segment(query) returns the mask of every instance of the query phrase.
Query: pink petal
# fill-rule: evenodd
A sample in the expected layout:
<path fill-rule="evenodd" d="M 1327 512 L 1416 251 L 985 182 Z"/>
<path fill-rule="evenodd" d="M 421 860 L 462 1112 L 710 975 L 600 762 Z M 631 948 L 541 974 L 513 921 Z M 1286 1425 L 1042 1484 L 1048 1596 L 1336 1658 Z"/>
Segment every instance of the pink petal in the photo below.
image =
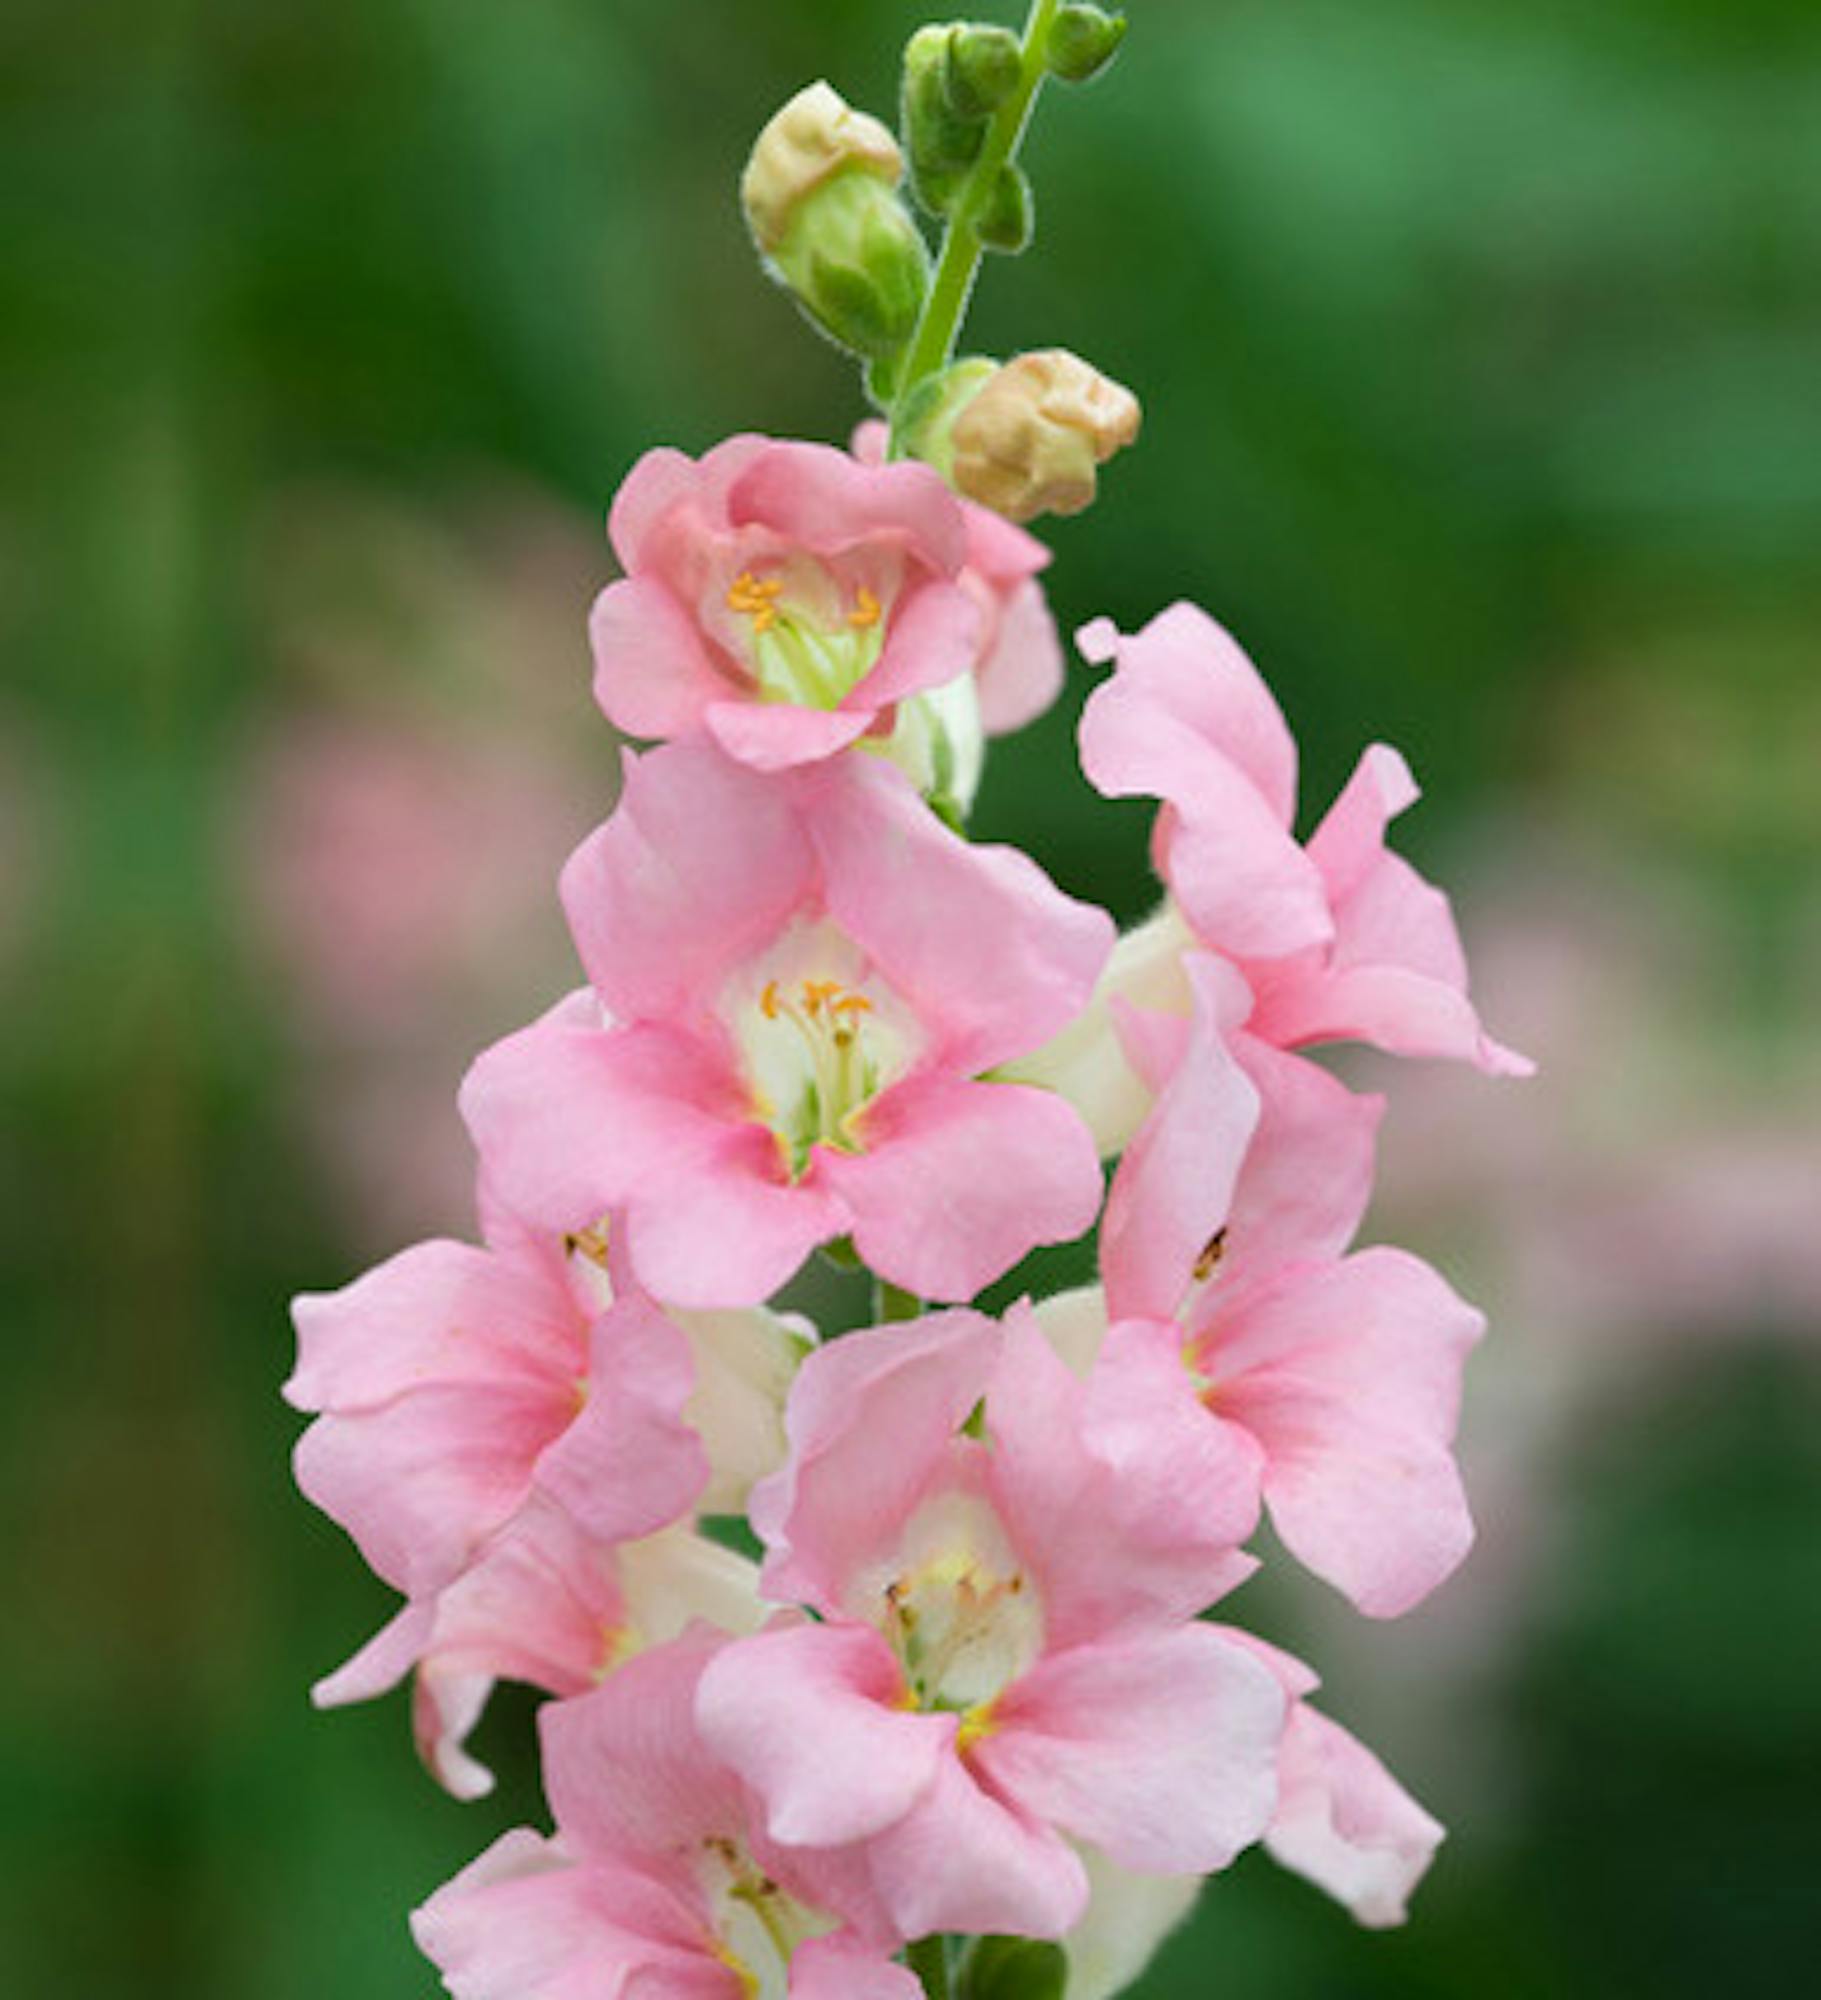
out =
<path fill-rule="evenodd" d="M 628 761 L 623 793 L 613 816 L 578 848 L 563 871 L 561 893 L 575 942 L 591 980 L 611 1013 L 622 1020 L 683 1020 L 712 1005 L 720 981 L 769 942 L 813 888 L 813 856 L 790 791 L 733 761 L 711 743 L 700 739 L 670 744 Z"/>
<path fill-rule="evenodd" d="M 607 719 L 626 734 L 641 738 L 665 738 L 684 734 L 699 724 L 706 706 L 730 693 L 731 683 L 714 665 L 699 629 L 667 587 L 655 578 L 631 577 L 610 584 L 596 597 L 588 625 L 594 660 L 593 696 Z"/>
<path fill-rule="evenodd" d="M 490 1178 L 513 1209 L 555 1230 L 587 1229 L 638 1189 L 701 1164 L 725 1144 L 730 1126 L 747 1116 L 740 1082 L 720 1044 L 669 1026 L 581 1027 L 547 1018 L 494 1045 L 476 1060 L 461 1088 L 461 1109 Z"/>
<path fill-rule="evenodd" d="M 1246 1035 L 1234 1044 L 1241 1063 L 1259 1095 L 1260 1124 L 1239 1176 L 1219 1266 L 1219 1287 L 1230 1292 L 1284 1264 L 1300 1260 L 1323 1261 L 1340 1256 L 1357 1230 L 1371 1196 L 1377 1131 L 1385 1107 L 1382 1097 L 1354 1094 L 1322 1068 Z"/>
<path fill-rule="evenodd" d="M 966 555 L 966 532 L 957 500 L 940 476 L 927 466 L 911 461 L 870 467 L 829 446 L 778 441 L 756 456 L 729 486 L 726 511 L 732 527 L 764 525 L 785 540 L 821 554 L 834 554 L 883 535 L 898 535 L 920 563 L 949 578 L 959 573 Z"/>
<path fill-rule="evenodd" d="M 768 1547 L 763 1584 L 773 1599 L 809 1604 L 828 1616 L 840 1615 L 849 1579 L 894 1549 L 907 1521 L 952 1460 L 951 1443 L 986 1389 L 1002 1340 L 999 1324 L 981 1314 L 958 1309 L 887 1328 L 853 1333 L 810 1354 L 797 1374 L 785 1412 L 790 1454 L 783 1469 L 754 1490 L 749 1519 Z"/>
<path fill-rule="evenodd" d="M 957 1723 L 952 1715 L 921 1715 L 905 1710 L 903 1674 L 882 1637 L 868 1626 L 803 1624 L 779 1626 L 728 1646 L 703 1673 L 696 1711 L 703 1740 L 763 1801 L 767 1833 L 784 1846 L 835 1847 L 875 1835 L 902 1819 L 929 1791 L 941 1766 L 949 1760 Z"/>
<path fill-rule="evenodd" d="M 845 1204 L 812 1176 L 793 1184 L 785 1178 L 776 1140 L 768 1129 L 750 1123 L 725 1133 L 712 1151 L 682 1171 L 654 1180 L 628 1203 L 626 1236 L 629 1258 L 644 1288 L 680 1308 L 709 1309 L 748 1306 L 766 1299 L 791 1277 L 813 1248 L 847 1232 L 849 1219 Z"/>
<path fill-rule="evenodd" d="M 706 726 L 722 750 L 740 764 L 759 772 L 778 772 L 831 757 L 861 738 L 876 721 L 876 709 L 864 706 L 823 711 L 787 704 L 719 700 L 705 710 Z"/>
<path fill-rule="evenodd" d="M 1194 1018 L 1183 1052 L 1144 1127 L 1128 1147 L 1114 1180 L 1101 1236 L 1101 1264 L 1111 1316 L 1169 1320 L 1178 1312 L 1198 1259 L 1228 1222 L 1242 1168 L 1250 1171 L 1249 1145 L 1259 1117 L 1259 1095 L 1229 1051 L 1218 1020 L 1220 969 L 1199 953 L 1184 961 L 1193 996 Z"/>
<path fill-rule="evenodd" d="M 1015 585 L 999 609 L 991 644 L 976 669 L 982 725 L 989 736 L 1004 735 L 1025 726 L 1052 707 L 1064 684 L 1064 656 L 1053 617 L 1041 586 L 1032 580 Z"/>
<path fill-rule="evenodd" d="M 1532 1064 L 1487 1038 L 1467 997 L 1467 967 L 1447 897 L 1383 845 L 1388 822 L 1420 795 L 1406 763 L 1394 749 L 1378 744 L 1366 751 L 1347 786 L 1309 842 L 1309 854 L 1323 875 L 1337 927 L 1330 955 L 1297 962 L 1262 981 L 1258 1031 L 1279 1044 L 1343 1038 L 1366 1040 L 1400 1054 L 1466 1059 L 1490 1074 L 1529 1075 Z"/>
<path fill-rule="evenodd" d="M 299 1364 L 283 1391 L 294 1407 L 307 1410 L 374 1408 L 430 1381 L 527 1386 L 557 1380 L 573 1372 L 583 1352 L 579 1319 L 568 1296 L 539 1264 L 444 1240 L 412 1246 L 334 1294 L 303 1295 L 292 1303 L 299 1341 Z"/>
<path fill-rule="evenodd" d="M 653 528 L 675 509 L 692 504 L 708 529 L 725 526 L 725 494 L 729 483 L 773 441 L 755 434 L 739 434 L 720 443 L 698 462 L 671 447 L 661 447 L 644 453 L 620 486 L 609 512 L 609 535 L 616 553 L 627 570 L 637 570 L 645 559 L 645 543 Z"/>
<path fill-rule="evenodd" d="M 979 649 L 982 621 L 978 605 L 965 589 L 955 584 L 934 582 L 911 585 L 892 612 L 885 644 L 878 660 L 847 698 L 853 705 L 873 712 L 925 690 L 940 687 L 971 670 Z"/>
<path fill-rule="evenodd" d="M 1167 1337 L 1160 1370 L 1118 1382 L 1122 1353 L 1085 1388 L 1053 1351 L 1032 1312 L 1022 1306 L 1006 1316 L 1004 1353 L 987 1396 L 991 1492 L 1014 1545 L 1033 1567 L 1043 1602 L 1047 1644 L 1063 1647 L 1200 1611 L 1239 1578 L 1230 1561 L 1231 1545 L 1251 1529 L 1257 1514 L 1257 1470 L 1242 1456 L 1231 1478 L 1213 1460 L 1226 1444 L 1201 1413 Z"/>
<path fill-rule="evenodd" d="M 995 1786 L 1033 1813 L 1095 1846 L 1121 1866 L 1157 1873 L 1206 1873 L 1223 1868 L 1265 1831 L 1277 1801 L 1276 1765 L 1285 1712 L 1284 1696 L 1268 1669 L 1206 1625 L 1190 1624 L 1123 1644 L 1083 1647 L 1049 1655 L 1000 1699 L 994 1728 L 971 1753 Z"/>
<path fill-rule="evenodd" d="M 381 1630 L 336 1671 L 318 1681 L 311 1690 L 311 1702 L 318 1708 L 329 1709 L 371 1699 L 390 1691 L 413 1669 L 433 1629 L 436 1604 L 432 1598 L 406 1604 Z"/>
<path fill-rule="evenodd" d="M 809 1941 L 794 1952 L 789 1969 L 788 2000 L 920 2000 L 924 1990 L 915 1975 L 881 1951 L 844 1934 Z"/>
<path fill-rule="evenodd" d="M 1062 895 L 1029 858 L 1009 848 L 976 847 L 952 833 L 930 812 L 900 772 L 874 758 L 847 760 L 821 774 L 810 826 L 823 862 L 830 913 L 846 932 L 869 951 L 936 1034 L 942 1065 L 974 1074 L 1039 1046 L 1080 1012 L 1113 945 L 1113 926 L 1104 912 Z"/>
<path fill-rule="evenodd" d="M 1202 1363 L 1215 1374 L 1217 1407 L 1256 1434 L 1267 1454 L 1265 1497 L 1279 1532 L 1291 1552 L 1371 1616 L 1394 1616 L 1416 1604 L 1459 1564 L 1472 1540 L 1472 1524 L 1451 1452 L 1464 1359 L 1485 1324 L 1429 1267 L 1397 1250 L 1371 1249 L 1337 1264 L 1306 1267 L 1247 1300 Z"/>
<path fill-rule="evenodd" d="M 740 2000 L 735 1976 L 709 1952 L 706 1937 L 692 1937 L 686 1915 L 659 1884 L 628 1871 L 578 1867 L 557 1846 L 524 1829 L 506 1835 L 412 1915 L 413 1935 L 458 2000 L 629 2000 L 632 1994 L 675 1996 L 675 2000 Z"/>
<path fill-rule="evenodd" d="M 409 1597 L 435 1590 L 451 1579 L 485 1539 L 525 1498 L 538 1457 L 569 1420 L 570 1408 L 562 1391 L 545 1384 L 514 1388 L 432 1383 L 375 1410 L 319 1418 L 300 1439 L 295 1455 L 296 1478 L 305 1495 L 349 1532 L 376 1573 Z"/>
<path fill-rule="evenodd" d="M 1375 1755 L 1342 1728 L 1306 1704 L 1298 1702 L 1286 1730 L 1281 1757 L 1281 1800 L 1265 1844 L 1275 1858 L 1343 1903 L 1363 1925 L 1377 1929 L 1404 1922 L 1408 1897 L 1427 1870 L 1446 1831 L 1394 1779 Z"/>
<path fill-rule="evenodd" d="M 739 1784 L 698 1733 L 696 1711 L 703 1680 L 726 1649 L 721 1636 L 699 1626 L 688 1635 L 633 1658 L 590 1694 L 546 1706 L 539 1715 L 546 1793 L 564 1840 L 590 1859 L 660 1861 L 712 1835 L 739 1835 L 746 1815 Z"/>
<path fill-rule="evenodd" d="M 707 1482 L 709 1467 L 702 1441 L 682 1417 L 694 1385 L 694 1367 L 686 1336 L 654 1306 L 635 1296 L 619 1300 L 594 1326 L 587 1379 L 576 1392 L 584 1397 L 579 1413 L 538 1462 L 537 1483 L 591 1534 L 607 1544 L 652 1534 L 688 1512 Z"/>
<path fill-rule="evenodd" d="M 576 1696 L 595 1684 L 623 1642 L 629 1618 L 614 1548 L 586 1537 L 565 1512 L 533 1499 L 435 1601 L 434 1625 L 421 1643 L 413 1705 L 414 1731 L 420 1756 L 436 1780 L 459 1799 L 479 1797 L 492 1790 L 493 1778 L 463 1747 L 499 1679 L 514 1680 L 559 1696 Z"/>
<path fill-rule="evenodd" d="M 1079 1920 L 1087 1900 L 1087 1880 L 1078 1854 L 1051 1829 L 1014 1802 L 994 1795 L 956 1757 L 944 1756 L 932 1786 L 916 1806 L 867 1848 L 876 1879 L 900 1933 L 913 1938 L 940 1932 L 1061 1937 Z"/>
<path fill-rule="evenodd" d="M 1146 703 L 1173 717 L 1240 771 L 1281 827 L 1289 828 L 1294 818 L 1297 784 L 1297 752 L 1289 727 L 1260 673 L 1231 636 L 1195 605 L 1178 601 L 1134 635 L 1120 635 L 1107 619 L 1096 620 L 1079 633 L 1077 643 L 1090 662 L 1116 661 L 1115 684 L 1123 684 Z"/>
<path fill-rule="evenodd" d="M 1069 1241 L 1092 1226 L 1104 1188 L 1096 1146 L 1078 1114 L 1063 1099 L 1036 1087 L 925 1075 L 884 1092 L 864 1113 L 860 1154 L 818 1149 L 816 1172 L 850 1212 L 855 1247 L 874 1272 L 924 1298 L 968 1300 L 1038 1244 Z"/>
<path fill-rule="evenodd" d="M 1236 955 L 1269 958 L 1327 941 L 1332 929 L 1320 876 L 1270 802 L 1244 770 L 1173 710 L 1160 704 L 1121 672 L 1094 691 L 1083 712 L 1078 738 L 1083 768 L 1093 786 L 1106 797 L 1149 796 L 1167 802 L 1156 835 L 1161 868 L 1197 937 L 1212 948 Z"/>

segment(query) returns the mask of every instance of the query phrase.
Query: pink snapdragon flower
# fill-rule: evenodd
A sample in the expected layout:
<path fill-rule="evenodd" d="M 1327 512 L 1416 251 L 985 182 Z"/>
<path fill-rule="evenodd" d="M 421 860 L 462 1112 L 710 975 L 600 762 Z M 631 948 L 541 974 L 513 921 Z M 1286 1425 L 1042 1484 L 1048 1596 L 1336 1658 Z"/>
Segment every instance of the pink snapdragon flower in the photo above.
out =
<path fill-rule="evenodd" d="M 961 583 L 969 539 L 959 503 L 936 473 L 918 463 L 864 464 L 830 446 L 743 435 L 726 441 L 697 461 L 669 447 L 648 452 L 623 483 L 610 514 L 610 536 L 627 575 L 601 592 L 591 618 L 596 697 L 611 722 L 633 737 L 663 740 L 707 731 L 729 755 L 758 769 L 777 770 L 826 758 L 865 736 L 890 732 L 897 704 L 968 675 L 980 650 L 982 618 L 975 594 Z"/>
<path fill-rule="evenodd" d="M 1471 1545 L 1472 1525 L 1452 1451 L 1465 1357 L 1485 1323 L 1431 1268 L 1403 1251 L 1379 1246 L 1345 1254 L 1367 1207 L 1382 1099 L 1357 1096 L 1318 1067 L 1237 1029 L 1249 999 L 1235 970 L 1206 954 L 1189 954 L 1184 967 L 1194 1001 L 1191 1022 L 1132 1014 L 1125 1023 L 1136 1065 L 1157 1092 L 1154 1112 L 1120 1163 L 1100 1239 L 1108 1331 L 1097 1366 L 1169 1378 L 1178 1418 L 1191 1411 L 1219 1437 L 1226 1459 L 1214 1497 L 1224 1508 L 1233 1480 L 1251 1477 L 1288 1549 L 1373 1617 L 1407 1611 L 1450 1573 Z"/>
<path fill-rule="evenodd" d="M 1084 627 L 1077 642 L 1090 662 L 1115 662 L 1114 675 L 1090 696 L 1079 732 L 1083 765 L 1092 783 L 1107 797 L 1148 796 L 1162 801 L 1153 838 L 1153 856 L 1191 940 L 1239 964 L 1253 995 L 1251 1033 L 1281 1048 L 1332 1040 L 1363 1040 L 1402 1055 L 1461 1058 L 1494 1075 L 1528 1075 L 1533 1065 L 1486 1035 L 1468 998 L 1465 960 L 1447 898 L 1385 845 L 1386 826 L 1420 796 L 1403 757 L 1383 744 L 1368 748 L 1344 791 L 1304 846 L 1294 836 L 1298 753 L 1281 711 L 1258 672 L 1230 636 L 1195 606 L 1179 602 L 1135 634 L 1123 635 L 1105 618 Z"/>
<path fill-rule="evenodd" d="M 1276 1861 L 1325 1890 L 1367 1928 L 1391 1928 L 1406 1921 L 1408 1898 L 1427 1871 L 1446 1830 L 1402 1787 L 1371 1751 L 1306 1700 L 1321 1682 L 1307 1665 L 1239 1628 L 1222 1628 L 1276 1674 L 1291 1705 L 1280 1753 L 1278 1808 L 1263 1843 Z"/>
<path fill-rule="evenodd" d="M 982 1076 L 1053 1034 L 1084 1003 L 1112 940 L 1105 914 L 1065 897 L 1020 853 L 965 843 L 945 828 L 899 772 L 873 759 L 843 759 L 784 779 L 760 777 L 698 740 L 631 757 L 619 809 L 574 855 L 563 876 L 564 903 L 596 1000 L 578 999 L 481 1056 L 463 1088 L 463 1108 L 489 1170 L 513 1205 L 553 1229 L 581 1231 L 609 1210 L 625 1210 L 630 1265 L 646 1289 L 681 1306 L 740 1306 L 769 1296 L 816 1246 L 848 1234 L 875 1272 L 926 1297 L 968 1298 L 1036 1244 L 1073 1238 L 1092 1223 L 1103 1189 L 1094 1144 L 1072 1108 L 1051 1092 Z"/>
<path fill-rule="evenodd" d="M 339 1292 L 295 1301 L 300 1361 L 284 1392 L 296 1407 L 319 1413 L 297 1447 L 297 1475 L 304 1492 L 350 1533 L 376 1572 L 408 1599 L 394 1621 L 316 1692 L 323 1706 L 370 1697 L 417 1668 L 416 1726 L 427 1763 L 451 1790 L 471 1796 L 490 1781 L 460 1748 L 497 1677 L 519 1678 L 561 1694 L 584 1688 L 636 1645 L 670 1635 L 696 1614 L 749 1624 L 756 1605 L 748 1566 L 687 1532 L 697 1505 L 743 1505 L 745 1485 L 775 1454 L 754 1448 L 751 1404 L 783 1389 L 765 1374 L 792 1365 L 805 1344 L 796 1327 L 758 1310 L 684 1327 L 634 1290 L 615 1297 L 598 1236 L 568 1247 L 528 1229 L 495 1201 L 483 1199 L 484 1247 L 443 1240 L 412 1247 Z M 730 1376 L 752 1385 L 744 1399 L 728 1392 Z"/>
<path fill-rule="evenodd" d="M 889 1956 L 896 1945 L 858 1871 L 838 1858 L 793 1854 L 767 1840 L 739 1783 L 704 1747 L 692 1719 L 698 1683 L 719 1642 L 701 1629 L 639 1658 L 592 1695 L 546 1707 L 540 1716 L 546 1788 L 558 1831 L 550 1840 L 524 1829 L 509 1833 L 415 1913 L 413 1933 L 457 2000 L 635 2000 L 920 2000 L 921 1983 Z"/>
<path fill-rule="evenodd" d="M 805 1363 L 786 1414 L 794 1448 L 785 1470 L 755 1491 L 751 1519 L 766 1543 L 765 1593 L 811 1608 L 821 1622 L 784 1621 L 723 1651 L 705 1672 L 697 1711 L 705 1739 L 763 1800 L 768 1835 L 790 1851 L 858 1848 L 896 1926 L 909 1937 L 943 1931 L 1060 1937 L 1081 1918 L 1089 1890 L 1076 1840 L 1142 1872 L 1198 1874 L 1226 1866 L 1272 1814 L 1284 1699 L 1272 1674 L 1194 1615 L 1250 1569 L 1208 1499 L 1214 1477 L 1205 1432 L 1168 1421 L 1156 1428 L 1130 1375 L 1111 1383 L 1105 1405 L 1056 1358 L 1027 1307 L 1001 1325 L 965 1310 L 848 1337 Z M 1230 1522 L 1248 1521 L 1251 1495 L 1237 1492 Z"/>

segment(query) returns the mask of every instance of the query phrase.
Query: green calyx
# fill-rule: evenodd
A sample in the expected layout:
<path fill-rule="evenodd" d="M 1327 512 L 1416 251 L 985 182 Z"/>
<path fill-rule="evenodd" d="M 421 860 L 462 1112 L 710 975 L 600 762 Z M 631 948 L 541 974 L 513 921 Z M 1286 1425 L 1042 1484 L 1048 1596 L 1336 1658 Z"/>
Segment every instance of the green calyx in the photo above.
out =
<path fill-rule="evenodd" d="M 1060 7 L 1051 29 L 1047 51 L 1049 71 L 1061 80 L 1072 83 L 1086 82 L 1096 76 L 1110 63 L 1124 39 L 1129 25 L 1127 18 L 1092 4 L 1070 4 Z"/>
<path fill-rule="evenodd" d="M 854 165 L 834 175 L 801 200 L 787 234 L 771 254 L 771 264 L 808 313 L 838 344 L 868 359 L 888 359 L 904 349 L 917 324 L 929 278 L 928 251 L 920 230 L 894 191 L 867 169 Z"/>
<path fill-rule="evenodd" d="M 1003 254 L 1020 255 L 1030 244 L 1034 231 L 1033 197 L 1028 177 L 1016 163 L 1008 161 L 999 169 L 974 217 L 974 230 L 983 248 Z"/>
<path fill-rule="evenodd" d="M 1057 1943 L 1010 1937 L 977 1938 L 968 1949 L 953 1989 L 955 2000 L 1061 2000 L 1067 1986 L 1068 1966 L 1066 1951 Z"/>

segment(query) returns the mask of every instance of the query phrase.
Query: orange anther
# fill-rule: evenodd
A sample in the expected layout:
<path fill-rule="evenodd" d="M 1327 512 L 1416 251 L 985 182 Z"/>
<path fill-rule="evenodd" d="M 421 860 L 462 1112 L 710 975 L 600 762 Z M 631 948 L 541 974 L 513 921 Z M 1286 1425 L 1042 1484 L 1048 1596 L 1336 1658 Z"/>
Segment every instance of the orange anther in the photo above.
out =
<path fill-rule="evenodd" d="M 859 585 L 856 594 L 856 607 L 848 616 L 847 623 L 856 629 L 867 629 L 877 624 L 881 615 L 881 605 L 875 594 L 866 585 Z"/>

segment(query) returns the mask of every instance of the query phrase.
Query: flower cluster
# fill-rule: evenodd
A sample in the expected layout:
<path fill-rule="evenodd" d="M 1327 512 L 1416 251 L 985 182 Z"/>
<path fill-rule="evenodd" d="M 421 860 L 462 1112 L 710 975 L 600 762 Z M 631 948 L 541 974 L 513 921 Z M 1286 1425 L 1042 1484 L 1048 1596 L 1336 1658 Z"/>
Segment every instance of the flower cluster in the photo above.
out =
<path fill-rule="evenodd" d="M 570 859 L 560 892 L 587 984 L 477 1059 L 461 1094 L 478 1161 L 479 1244 L 420 1244 L 338 1293 L 298 1301 L 299 1481 L 405 1601 L 390 1624 L 317 1692 L 326 1704 L 370 1697 L 411 1675 L 424 1761 L 459 1796 L 489 1786 L 466 1741 L 500 1678 L 545 1691 L 540 1733 L 555 1833 L 511 1832 L 418 1912 L 417 1937 L 458 2000 L 576 2000 L 608 1992 L 721 2000 L 909 2000 L 959 1972 L 963 1990 L 1108 1995 L 1127 1986 L 1201 1879 L 1257 1841 L 1373 1924 L 1397 1922 L 1442 1830 L 1310 1697 L 1309 1669 L 1210 1613 L 1251 1573 L 1262 1513 L 1291 1557 L 1375 1618 L 1408 1611 L 1461 1561 L 1472 1531 L 1452 1451 L 1463 1364 L 1483 1322 L 1432 1269 L 1399 1249 L 1350 1247 L 1367 1205 L 1382 1100 L 1355 1094 L 1303 1051 L 1345 1039 L 1514 1074 L 1526 1066 L 1479 1027 L 1447 902 L 1385 843 L 1416 789 L 1396 752 L 1376 746 L 1306 843 L 1295 835 L 1296 749 L 1277 704 L 1235 642 L 1187 604 L 1126 637 L 1102 619 L 1080 634 L 1086 660 L 1111 667 L 1081 721 L 1082 769 L 1102 795 L 1153 799 L 1161 912 L 1126 936 L 1019 853 L 964 834 L 986 740 L 1042 713 L 1064 678 L 1034 540 L 868 430 L 852 451 L 744 435 L 696 459 L 654 451 L 627 478 L 610 517 L 622 573 L 594 607 L 595 694 L 629 751 L 616 810 Z M 1036 1248 L 1082 1239 L 1098 1223 L 1098 1284 L 987 1315 L 971 1302 Z M 876 1276 L 876 1324 L 821 1333 L 778 1298 L 815 1252 Z M 811 103 L 770 165 L 831 183 Z M 880 199 L 876 139 L 859 196 Z"/>

